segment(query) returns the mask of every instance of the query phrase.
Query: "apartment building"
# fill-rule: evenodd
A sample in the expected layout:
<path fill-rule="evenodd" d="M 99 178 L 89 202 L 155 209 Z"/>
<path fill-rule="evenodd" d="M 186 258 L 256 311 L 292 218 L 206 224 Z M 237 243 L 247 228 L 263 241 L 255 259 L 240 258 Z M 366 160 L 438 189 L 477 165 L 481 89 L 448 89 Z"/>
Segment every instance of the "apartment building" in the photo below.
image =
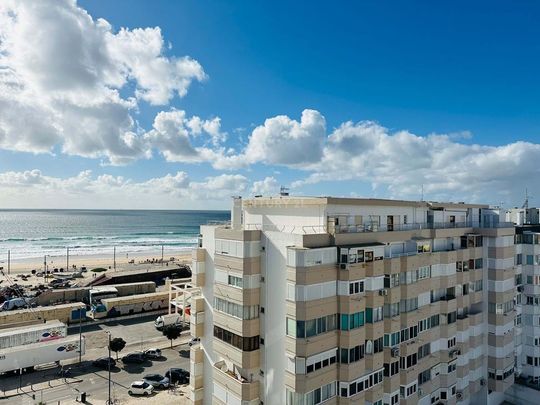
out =
<path fill-rule="evenodd" d="M 515 338 L 516 372 L 524 382 L 536 386 L 540 389 L 540 221 L 537 208 L 528 208 L 526 209 L 511 209 L 506 212 L 507 220 L 513 221 L 516 225 L 515 246 L 516 251 L 515 262 L 516 269 L 515 280 L 516 289 L 515 300 L 516 305 Z"/>
<path fill-rule="evenodd" d="M 410 404 L 501 403 L 506 389 L 514 382 L 515 256 L 513 224 L 499 221 L 498 213 L 485 205 L 368 199 L 278 196 L 272 198 L 234 199 L 230 224 L 202 225 L 199 247 L 193 251 L 192 284 L 200 289 L 191 307 L 191 334 L 201 342 L 192 348 L 190 397 L 195 404 L 363 404 L 381 405 Z"/>

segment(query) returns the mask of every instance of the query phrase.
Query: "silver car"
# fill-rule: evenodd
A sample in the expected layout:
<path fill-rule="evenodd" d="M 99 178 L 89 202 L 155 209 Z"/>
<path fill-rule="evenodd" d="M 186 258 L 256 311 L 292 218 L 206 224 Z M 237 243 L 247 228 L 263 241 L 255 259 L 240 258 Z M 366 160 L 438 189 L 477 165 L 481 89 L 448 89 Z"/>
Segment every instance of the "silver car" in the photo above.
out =
<path fill-rule="evenodd" d="M 169 379 L 166 377 L 162 375 L 158 374 L 149 374 L 143 377 L 143 381 L 151 385 L 155 388 L 163 389 L 169 387 Z"/>

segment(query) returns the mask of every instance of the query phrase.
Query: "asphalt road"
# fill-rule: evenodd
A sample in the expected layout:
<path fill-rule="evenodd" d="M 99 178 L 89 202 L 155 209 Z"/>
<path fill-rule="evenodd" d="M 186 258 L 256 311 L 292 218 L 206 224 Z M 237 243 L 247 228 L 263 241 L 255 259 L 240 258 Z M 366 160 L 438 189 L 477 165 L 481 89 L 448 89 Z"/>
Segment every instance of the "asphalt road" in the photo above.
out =
<path fill-rule="evenodd" d="M 111 394 L 113 398 L 123 399 L 124 404 L 129 397 L 127 390 L 132 382 L 142 378 L 145 374 L 154 373 L 164 374 L 170 367 L 178 367 L 189 370 L 189 349 L 186 344 L 178 346 L 174 349 L 164 348 L 169 345 L 160 332 L 154 328 L 153 323 L 155 316 L 98 325 L 90 325 L 84 326 L 82 332 L 89 337 L 94 332 L 98 335 L 104 335 L 103 331 L 110 331 L 113 337 L 122 337 L 127 343 L 127 347 L 118 355 L 121 357 L 130 352 L 155 346 L 163 348 L 164 358 L 156 360 L 149 360 L 142 365 L 128 364 L 124 365 L 120 360 L 117 365 L 111 372 Z M 88 403 L 97 404 L 104 404 L 108 397 L 108 371 L 94 368 L 91 363 L 95 358 L 108 355 L 106 346 L 98 346 L 86 351 L 81 365 L 72 365 L 72 379 L 68 379 L 69 384 L 57 377 L 58 368 L 42 369 L 22 376 L 22 384 L 24 391 L 32 394 L 24 394 L 0 401 L 0 405 L 7 404 L 35 404 L 41 401 L 51 404 L 72 404 L 81 391 L 86 392 Z M 0 376 L 0 388 L 7 391 L 19 387 L 19 376 L 12 377 Z M 49 381 L 53 387 L 32 392 L 29 384 L 38 384 Z M 185 335 L 173 343 L 189 340 L 189 336 Z M 78 327 L 69 331 L 70 336 L 78 334 Z M 35 401 L 30 395 L 35 394 Z"/>

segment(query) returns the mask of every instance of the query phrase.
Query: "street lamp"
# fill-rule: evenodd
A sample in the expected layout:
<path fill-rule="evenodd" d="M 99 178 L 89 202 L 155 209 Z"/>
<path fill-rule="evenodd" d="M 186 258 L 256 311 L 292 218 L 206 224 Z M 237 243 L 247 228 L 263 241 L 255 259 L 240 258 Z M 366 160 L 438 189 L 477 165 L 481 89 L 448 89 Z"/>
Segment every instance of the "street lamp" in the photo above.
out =
<path fill-rule="evenodd" d="M 108 351 L 109 355 L 108 362 L 108 399 L 107 404 L 110 405 L 111 403 L 111 353 L 111 332 L 107 330 L 108 338 Z"/>
<path fill-rule="evenodd" d="M 81 363 L 82 359 L 82 319 L 83 307 L 79 308 L 79 364 Z"/>

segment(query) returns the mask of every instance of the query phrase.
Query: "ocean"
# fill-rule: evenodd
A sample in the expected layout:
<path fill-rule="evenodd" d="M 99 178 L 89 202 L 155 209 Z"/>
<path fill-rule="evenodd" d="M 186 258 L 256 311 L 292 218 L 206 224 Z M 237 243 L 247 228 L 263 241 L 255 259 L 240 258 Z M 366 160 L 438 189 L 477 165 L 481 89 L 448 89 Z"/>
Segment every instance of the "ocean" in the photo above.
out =
<path fill-rule="evenodd" d="M 231 214 L 227 211 L 172 211 L 144 210 L 0 210 L 0 257 L 4 258 L 10 249 L 12 260 L 39 257 L 46 255 L 57 256 L 66 255 L 66 248 L 70 247 L 70 255 L 90 255 L 111 254 L 115 246 L 117 254 L 154 251 L 161 252 L 161 246 L 176 250 L 188 250 L 196 245 L 200 225 L 215 221 L 228 221 Z"/>

